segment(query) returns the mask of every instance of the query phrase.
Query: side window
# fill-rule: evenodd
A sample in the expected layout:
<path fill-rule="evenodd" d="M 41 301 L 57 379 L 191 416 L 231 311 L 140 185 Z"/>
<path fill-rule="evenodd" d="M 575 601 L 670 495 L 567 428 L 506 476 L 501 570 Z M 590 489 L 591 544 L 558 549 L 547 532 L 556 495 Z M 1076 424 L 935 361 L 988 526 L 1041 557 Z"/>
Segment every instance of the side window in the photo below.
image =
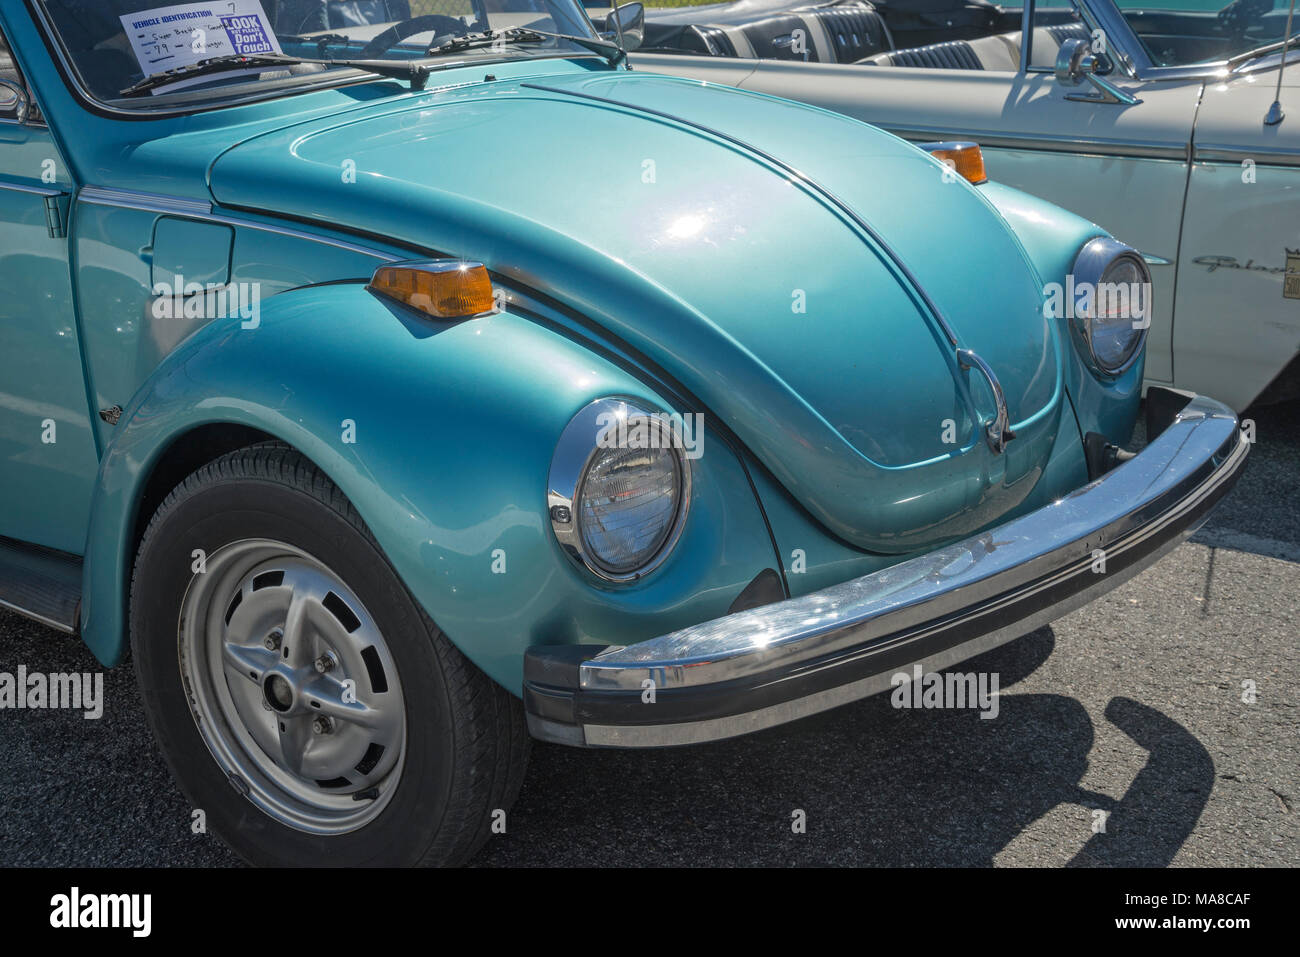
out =
<path fill-rule="evenodd" d="M 1098 72 L 1106 72 L 1104 55 L 1106 51 L 1105 37 L 1100 34 L 1095 37 L 1075 11 L 1072 4 L 1063 0 L 1036 0 L 1033 17 L 1033 27 L 1029 63 L 1031 71 L 1048 72 L 1053 71 L 1062 45 L 1068 40 L 1079 39 L 1098 57 Z"/>
<path fill-rule="evenodd" d="M 18 110 L 25 92 L 20 97 L 19 90 L 26 91 L 24 82 L 18 72 L 7 41 L 0 32 L 0 120 L 14 120 L 17 116 Z"/>

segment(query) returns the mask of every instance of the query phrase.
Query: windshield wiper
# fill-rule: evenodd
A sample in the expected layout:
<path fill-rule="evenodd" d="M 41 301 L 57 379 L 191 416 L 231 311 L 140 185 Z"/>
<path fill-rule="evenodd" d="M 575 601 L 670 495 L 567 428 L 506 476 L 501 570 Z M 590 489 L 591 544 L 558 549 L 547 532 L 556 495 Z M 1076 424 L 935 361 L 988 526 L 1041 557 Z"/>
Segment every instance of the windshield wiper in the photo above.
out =
<path fill-rule="evenodd" d="M 414 61 L 308 59 L 296 58 L 281 54 L 263 54 L 251 55 L 229 54 L 204 60 L 149 76 L 120 92 L 121 97 L 135 97 L 183 79 L 218 74 L 225 71 L 262 67 L 284 67 L 307 64 L 360 69 L 383 76 L 409 81 L 413 90 L 420 90 L 425 87 L 430 71 L 428 67 Z"/>
<path fill-rule="evenodd" d="M 353 42 L 348 36 L 336 33 L 326 33 L 314 35 L 277 35 L 279 40 L 308 44 L 315 44 L 317 48 L 317 57 L 324 57 L 329 44 L 341 44 L 345 45 Z"/>
<path fill-rule="evenodd" d="M 571 42 L 603 57 L 611 66 L 617 66 L 627 55 L 617 44 L 597 38 L 555 33 L 528 28 L 514 27 L 498 31 L 489 30 L 479 33 L 456 37 L 436 46 L 432 46 L 424 52 L 429 57 L 458 52 L 475 47 L 489 46 L 500 41 L 515 43 L 536 43 L 548 39 L 557 39 Z"/>
<path fill-rule="evenodd" d="M 1235 56 L 1226 61 L 1227 68 L 1231 73 L 1239 66 L 1247 62 L 1294 45 L 1300 38 L 1300 33 L 1296 33 L 1284 40 L 1273 42 Z"/>

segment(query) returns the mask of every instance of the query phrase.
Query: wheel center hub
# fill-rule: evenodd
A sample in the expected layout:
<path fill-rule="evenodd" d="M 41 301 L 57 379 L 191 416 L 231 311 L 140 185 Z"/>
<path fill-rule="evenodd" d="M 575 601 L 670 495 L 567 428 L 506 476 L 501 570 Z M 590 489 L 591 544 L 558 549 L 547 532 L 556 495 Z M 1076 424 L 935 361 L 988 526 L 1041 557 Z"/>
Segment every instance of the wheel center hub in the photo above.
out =
<path fill-rule="evenodd" d="M 286 713 L 291 710 L 294 702 L 294 688 L 281 674 L 271 674 L 265 680 L 263 688 L 265 699 L 270 708 L 279 713 Z"/>

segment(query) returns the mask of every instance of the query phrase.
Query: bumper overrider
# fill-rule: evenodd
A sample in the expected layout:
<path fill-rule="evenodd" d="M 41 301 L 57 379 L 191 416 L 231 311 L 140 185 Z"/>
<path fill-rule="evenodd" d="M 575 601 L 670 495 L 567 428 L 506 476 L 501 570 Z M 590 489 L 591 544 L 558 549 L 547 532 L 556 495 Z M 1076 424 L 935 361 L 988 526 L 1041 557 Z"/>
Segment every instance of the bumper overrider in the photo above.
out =
<path fill-rule="evenodd" d="M 920 664 L 926 672 L 942 670 L 1024 634 L 1078 608 L 1133 576 L 1193 533 L 1237 480 L 1250 447 L 1231 409 L 1209 399 L 1194 396 L 1145 449 L 1100 478 L 1053 503 L 986 532 L 882 570 L 822 590 L 709 621 L 629 646 L 570 645 L 534 646 L 526 655 L 524 693 L 530 730 L 536 738 L 577 746 L 639 748 L 699 743 L 744 734 L 807 716 L 890 688 L 892 676 Z"/>

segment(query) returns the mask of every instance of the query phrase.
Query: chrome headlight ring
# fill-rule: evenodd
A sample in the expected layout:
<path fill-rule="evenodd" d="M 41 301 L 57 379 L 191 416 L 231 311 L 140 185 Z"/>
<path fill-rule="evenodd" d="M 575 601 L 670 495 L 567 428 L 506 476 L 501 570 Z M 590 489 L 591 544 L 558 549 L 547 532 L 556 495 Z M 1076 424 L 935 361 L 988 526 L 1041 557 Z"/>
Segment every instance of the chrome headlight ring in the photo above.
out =
<path fill-rule="evenodd" d="M 681 438 L 663 414 L 649 411 L 630 399 L 611 397 L 593 401 L 577 413 L 565 427 L 555 448 L 548 478 L 547 497 L 548 514 L 555 537 L 566 553 L 594 576 L 609 582 L 624 583 L 638 580 L 658 568 L 670 554 L 681 535 L 690 506 L 692 477 L 691 460 L 683 454 Z M 613 451 L 641 446 L 618 445 L 618 437 L 631 434 L 650 436 L 650 451 L 670 453 L 675 471 L 675 499 L 672 511 L 660 534 L 654 536 L 654 545 L 635 568 L 618 568 L 607 561 L 584 533 L 584 490 L 595 465 Z"/>
<path fill-rule="evenodd" d="M 1141 356 L 1151 319 L 1151 276 L 1145 260 L 1136 249 L 1110 237 L 1097 237 L 1085 244 L 1076 257 L 1072 272 L 1074 290 L 1090 287 L 1092 291 L 1091 307 L 1081 310 L 1075 307 L 1073 290 L 1068 304 L 1071 328 L 1079 350 L 1095 373 L 1108 378 L 1117 377 L 1129 369 Z M 1100 314 L 1102 301 L 1114 302 L 1121 297 L 1132 314 L 1121 318 L 1136 334 L 1120 357 L 1102 355 L 1097 348 L 1097 335 L 1104 331 L 1104 322 Z M 1130 267 L 1138 278 L 1136 283 L 1116 282 L 1112 277 Z M 1140 286 L 1140 309 L 1132 309 L 1133 292 L 1120 288 L 1134 285 Z"/>

